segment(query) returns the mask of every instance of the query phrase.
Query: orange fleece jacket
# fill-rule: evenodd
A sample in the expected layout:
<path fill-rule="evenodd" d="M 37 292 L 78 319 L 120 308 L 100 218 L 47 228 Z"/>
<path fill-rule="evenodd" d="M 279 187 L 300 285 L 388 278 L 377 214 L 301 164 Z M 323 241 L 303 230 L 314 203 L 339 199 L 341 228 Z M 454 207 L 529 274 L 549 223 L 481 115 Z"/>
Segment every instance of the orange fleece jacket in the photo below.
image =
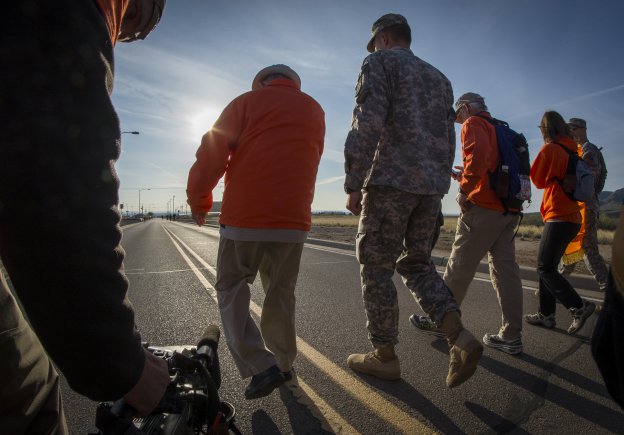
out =
<path fill-rule="evenodd" d="M 504 212 L 504 207 L 494 191 L 490 186 L 489 174 L 495 171 L 499 161 L 499 155 L 495 127 L 480 116 L 492 117 L 488 112 L 483 112 L 476 116 L 471 116 L 462 124 L 461 133 L 463 171 L 460 183 L 460 188 L 467 196 L 470 201 L 476 205 L 485 208 Z"/>
<path fill-rule="evenodd" d="M 544 222 L 551 220 L 557 220 L 578 223 L 582 221 L 579 204 L 575 201 L 569 198 L 564 192 L 559 182 L 564 176 L 566 171 L 569 158 L 569 154 L 558 145 L 554 143 L 546 143 L 541 149 L 532 164 L 530 174 L 533 184 L 539 189 L 544 189 L 542 202 L 540 208 L 540 212 Z M 560 143 L 572 152 L 577 152 L 577 144 L 573 139 L 561 136 L 557 138 L 556 142 Z"/>
<path fill-rule="evenodd" d="M 295 83 L 287 79 L 275 79 L 265 87 L 244 94 L 233 100 L 225 109 L 213 127 L 203 138 L 196 155 L 196 161 L 190 170 L 187 187 L 188 202 L 193 211 L 208 212 L 212 205 L 212 191 L 225 173 L 225 187 L 220 219 L 220 224 L 246 228 L 294 229 L 309 231 L 311 224 L 311 209 L 318 166 L 323 151 L 325 130 L 324 113 L 320 105 L 312 98 L 299 90 Z"/>

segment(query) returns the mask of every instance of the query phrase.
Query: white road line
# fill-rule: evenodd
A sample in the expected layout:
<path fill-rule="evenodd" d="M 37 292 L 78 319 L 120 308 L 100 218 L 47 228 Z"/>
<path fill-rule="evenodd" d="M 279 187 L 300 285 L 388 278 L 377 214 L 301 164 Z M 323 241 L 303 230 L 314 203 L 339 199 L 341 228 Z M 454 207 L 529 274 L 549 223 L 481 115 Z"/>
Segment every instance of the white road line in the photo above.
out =
<path fill-rule="evenodd" d="M 355 253 L 347 252 L 341 250 L 333 249 L 326 247 L 318 246 L 314 246 L 309 244 L 305 244 L 306 248 L 318 250 L 348 256 L 355 257 Z M 603 303 L 603 299 L 587 296 L 581 297 L 586 300 L 599 303 Z M 485 282 L 492 283 L 491 279 L 487 278 L 483 278 L 475 276 L 472 280 Z M 537 290 L 537 288 L 523 285 L 523 289 L 528 292 L 533 292 Z M 437 272 L 442 275 L 444 272 L 444 267 L 440 266 L 436 266 Z M 332 262 L 328 262 L 329 264 L 334 263 Z M 314 263 L 306 263 L 309 264 L 316 264 Z"/>
<path fill-rule="evenodd" d="M 135 271 L 127 272 L 129 271 L 124 271 L 125 275 L 140 275 L 159 274 L 180 273 L 188 272 L 194 270 L 189 268 L 190 269 L 182 269 L 172 270 L 160 271 L 138 272 L 138 271 L 139 270 L 145 270 L 143 269 L 137 269 L 136 273 Z M 200 271 L 203 268 L 199 268 Z"/>
<path fill-rule="evenodd" d="M 335 264 L 352 263 L 352 261 L 350 260 L 348 261 L 335 261 L 315 262 L 301 262 L 301 265 L 312 265 L 331 264 Z"/>
<path fill-rule="evenodd" d="M 212 285 L 192 262 L 184 252 L 176 241 L 172 236 L 169 230 L 162 225 L 163 229 L 170 238 L 172 242 L 183 258 L 191 268 L 208 293 L 215 303 L 217 303 L 216 292 L 215 288 Z"/>
<path fill-rule="evenodd" d="M 419 420 L 417 416 L 403 410 L 384 397 L 375 390 L 358 379 L 328 359 L 305 341 L 297 336 L 297 345 L 299 353 L 305 357 L 341 387 L 356 400 L 364 405 L 373 413 L 393 427 L 396 433 L 416 434 L 425 433 L 436 433 Z M 174 238 L 209 272 L 216 276 L 216 270 L 206 262 L 177 236 L 163 227 L 191 268 L 195 266 L 183 252 Z M 344 430 L 343 422 L 347 421 L 337 412 L 323 402 L 323 404 L 317 404 L 323 415 L 334 431 Z M 257 316 L 261 316 L 261 307 L 251 300 L 250 308 Z M 206 277 L 199 279 L 203 283 Z"/>
<path fill-rule="evenodd" d="M 348 256 L 355 257 L 355 253 L 350 252 L 348 251 L 337 249 L 332 249 L 331 247 L 327 247 L 309 244 L 310 243 L 305 243 L 305 247 L 311 249 L 340 254 Z"/>

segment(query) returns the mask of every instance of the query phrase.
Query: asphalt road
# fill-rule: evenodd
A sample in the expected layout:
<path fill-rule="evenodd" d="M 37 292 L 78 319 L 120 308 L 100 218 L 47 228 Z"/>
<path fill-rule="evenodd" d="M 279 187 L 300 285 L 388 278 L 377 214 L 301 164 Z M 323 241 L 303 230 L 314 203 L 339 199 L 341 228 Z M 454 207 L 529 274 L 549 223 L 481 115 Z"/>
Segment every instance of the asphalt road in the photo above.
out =
<path fill-rule="evenodd" d="M 421 311 L 399 278 L 395 276 L 401 311 L 400 342 L 397 348 L 402 368 L 402 380 L 390 382 L 355 374 L 346 367 L 345 360 L 350 353 L 369 351 L 359 284 L 359 268 L 352 250 L 307 243 L 302 258 L 297 290 L 297 326 L 299 355 L 295 363 L 297 381 L 287 384 L 267 397 L 252 401 L 244 400 L 243 392 L 248 380 L 241 380 L 224 341 L 219 348 L 223 379 L 220 395 L 236 407 L 236 425 L 244 434 L 391 433 L 546 433 L 577 434 L 624 433 L 624 414 L 610 398 L 590 354 L 589 337 L 597 316 L 593 315 L 579 335 L 570 337 L 565 331 L 570 323 L 569 314 L 559 305 L 556 330 L 546 330 L 526 325 L 524 333 L 524 354 L 511 356 L 486 347 L 475 376 L 462 385 L 450 391 L 444 384 L 448 365 L 448 353 L 445 343 L 416 332 L 408 321 L 409 314 Z M 125 265 L 130 283 L 129 295 L 136 310 L 138 325 L 145 339 L 155 345 L 175 345 L 194 344 L 207 324 L 219 322 L 218 308 L 211 296 L 218 239 L 217 230 L 156 219 L 124 227 L 123 245 L 127 254 Z M 487 275 L 478 274 L 462 306 L 464 324 L 479 338 L 486 332 L 497 332 L 500 322 L 500 309 Z M 64 383 L 65 410 L 72 433 L 83 434 L 92 426 L 96 404 L 75 394 Z M 535 283 L 525 281 L 524 312 L 536 312 Z M 258 278 L 252 288 L 252 311 L 259 312 L 264 296 Z"/>

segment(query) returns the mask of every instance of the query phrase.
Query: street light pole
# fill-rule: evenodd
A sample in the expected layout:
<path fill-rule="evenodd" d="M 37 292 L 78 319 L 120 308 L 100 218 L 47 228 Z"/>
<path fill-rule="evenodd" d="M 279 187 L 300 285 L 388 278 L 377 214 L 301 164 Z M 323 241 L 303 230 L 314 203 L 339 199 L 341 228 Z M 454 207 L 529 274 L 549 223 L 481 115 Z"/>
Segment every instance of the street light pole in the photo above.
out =
<path fill-rule="evenodd" d="M 129 134 L 138 135 L 141 133 L 138 131 L 122 131 L 121 134 Z"/>
<path fill-rule="evenodd" d="M 141 191 L 150 190 L 152 189 L 148 188 L 144 188 L 142 189 L 138 189 L 139 203 L 138 205 L 139 209 L 139 213 L 143 214 L 142 212 L 141 201 L 141 197 L 140 195 Z"/>

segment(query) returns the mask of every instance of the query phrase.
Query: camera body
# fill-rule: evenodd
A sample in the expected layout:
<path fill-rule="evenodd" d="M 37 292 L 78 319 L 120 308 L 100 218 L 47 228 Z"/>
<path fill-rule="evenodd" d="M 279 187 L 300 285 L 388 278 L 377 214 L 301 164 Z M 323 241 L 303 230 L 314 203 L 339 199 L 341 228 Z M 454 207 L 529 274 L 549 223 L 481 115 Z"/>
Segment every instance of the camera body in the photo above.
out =
<path fill-rule="evenodd" d="M 212 330 L 208 329 L 196 347 L 175 346 L 166 348 L 153 347 L 144 342 L 144 348 L 168 362 L 170 381 L 165 394 L 156 409 L 148 416 L 140 418 L 132 418 L 133 410 L 122 400 L 112 403 L 101 403 L 96 410 L 96 430 L 89 435 L 119 435 L 123 434 L 166 435 L 188 435 L 201 433 L 226 434 L 231 430 L 238 433 L 234 424 L 235 408 L 230 404 L 220 400 L 218 392 L 221 382 L 220 369 L 217 351 L 219 332 L 215 326 Z"/>

